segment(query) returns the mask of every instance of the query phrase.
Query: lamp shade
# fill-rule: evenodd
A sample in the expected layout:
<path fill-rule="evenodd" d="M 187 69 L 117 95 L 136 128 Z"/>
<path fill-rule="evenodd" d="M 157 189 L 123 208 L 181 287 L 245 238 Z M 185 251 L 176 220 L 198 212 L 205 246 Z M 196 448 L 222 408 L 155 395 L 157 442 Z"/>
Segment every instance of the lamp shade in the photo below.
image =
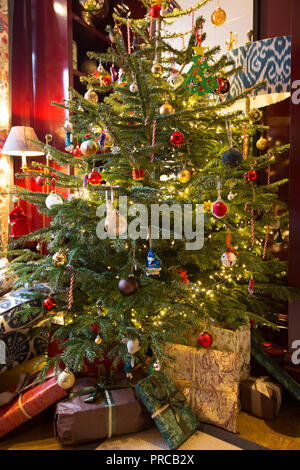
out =
<path fill-rule="evenodd" d="M 3 148 L 2 151 L 3 154 L 17 156 L 39 156 L 44 155 L 43 148 L 38 144 L 27 139 L 38 140 L 38 138 L 33 128 L 29 127 L 20 126 L 16 126 L 11 128 Z"/>
<path fill-rule="evenodd" d="M 263 81 L 266 83 L 255 91 L 255 96 L 252 96 L 250 102 L 250 108 L 260 108 L 283 100 L 289 97 L 291 89 L 290 83 L 291 73 L 291 36 L 281 36 L 253 42 L 233 50 L 227 53 L 228 59 L 233 61 L 236 67 L 240 67 L 244 68 L 232 78 L 230 90 L 226 98 L 234 98 L 246 90 Z M 243 100 L 235 103 L 232 110 L 244 109 L 245 105 Z"/>

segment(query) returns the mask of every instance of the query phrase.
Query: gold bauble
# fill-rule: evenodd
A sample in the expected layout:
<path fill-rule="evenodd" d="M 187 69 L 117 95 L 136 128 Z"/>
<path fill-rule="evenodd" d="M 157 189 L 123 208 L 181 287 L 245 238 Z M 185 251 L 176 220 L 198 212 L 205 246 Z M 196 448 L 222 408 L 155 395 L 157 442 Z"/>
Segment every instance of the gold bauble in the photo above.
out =
<path fill-rule="evenodd" d="M 253 109 L 248 113 L 248 117 L 251 122 L 258 122 L 262 119 L 263 113 L 258 109 Z"/>
<path fill-rule="evenodd" d="M 218 7 L 218 8 L 214 10 L 211 17 L 211 21 L 214 25 L 219 26 L 223 25 L 225 23 L 226 19 L 226 13 L 222 8 Z"/>
<path fill-rule="evenodd" d="M 89 157 L 97 153 L 98 151 L 98 147 L 95 141 L 91 140 L 87 140 L 83 142 L 82 143 L 80 148 L 84 157 Z"/>
<path fill-rule="evenodd" d="M 64 389 L 69 389 L 74 386 L 75 381 L 75 377 L 74 375 L 69 369 L 65 368 L 65 370 L 60 373 L 58 377 L 57 382 L 60 387 Z"/>
<path fill-rule="evenodd" d="M 154 77 L 158 78 L 163 74 L 164 70 L 162 65 L 156 61 L 153 65 L 151 69 L 151 71 Z"/>
<path fill-rule="evenodd" d="M 166 102 L 161 106 L 159 111 L 160 115 L 171 115 L 175 113 L 175 109 L 170 104 Z"/>
<path fill-rule="evenodd" d="M 266 151 L 268 149 L 269 145 L 269 143 L 267 139 L 263 137 L 262 137 L 257 141 L 256 145 L 257 149 L 261 151 Z"/>
<path fill-rule="evenodd" d="M 91 89 L 90 89 L 85 93 L 84 98 L 94 104 L 96 104 L 97 103 L 99 99 L 97 93 Z"/>
<path fill-rule="evenodd" d="M 184 169 L 180 171 L 177 176 L 178 181 L 182 183 L 188 183 L 191 178 L 191 172 L 188 170 Z"/>
<path fill-rule="evenodd" d="M 95 338 L 95 344 L 100 345 L 102 342 L 103 341 L 100 335 L 96 335 L 98 336 Z"/>
<path fill-rule="evenodd" d="M 54 254 L 52 258 L 52 262 L 56 267 L 63 266 L 68 262 L 67 257 L 65 253 L 60 249 L 57 253 Z"/>
<path fill-rule="evenodd" d="M 104 146 L 106 148 L 110 148 L 113 144 L 113 139 L 111 135 L 110 135 L 107 131 L 105 135 Z"/>

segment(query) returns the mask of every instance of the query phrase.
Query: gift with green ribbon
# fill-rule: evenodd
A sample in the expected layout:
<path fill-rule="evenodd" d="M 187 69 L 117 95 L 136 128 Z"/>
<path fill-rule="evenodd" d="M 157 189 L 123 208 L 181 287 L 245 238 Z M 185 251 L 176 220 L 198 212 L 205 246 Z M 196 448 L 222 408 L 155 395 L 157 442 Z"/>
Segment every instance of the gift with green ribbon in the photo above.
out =
<path fill-rule="evenodd" d="M 176 449 L 182 444 L 197 430 L 199 423 L 197 419 L 189 407 L 183 394 L 179 392 L 174 384 L 168 376 L 164 372 L 159 371 L 140 381 L 135 387 L 136 391 L 150 413 L 157 427 L 162 434 L 171 449 Z"/>
<path fill-rule="evenodd" d="M 115 436 L 134 433 L 141 431 L 150 425 L 150 420 L 147 412 L 142 405 L 137 399 L 131 383 L 112 383 L 110 378 L 99 381 L 93 377 L 86 377 L 77 380 L 75 386 L 67 400 L 64 400 L 57 404 L 55 415 L 55 431 L 57 439 L 64 445 L 70 445 L 98 441 Z"/>

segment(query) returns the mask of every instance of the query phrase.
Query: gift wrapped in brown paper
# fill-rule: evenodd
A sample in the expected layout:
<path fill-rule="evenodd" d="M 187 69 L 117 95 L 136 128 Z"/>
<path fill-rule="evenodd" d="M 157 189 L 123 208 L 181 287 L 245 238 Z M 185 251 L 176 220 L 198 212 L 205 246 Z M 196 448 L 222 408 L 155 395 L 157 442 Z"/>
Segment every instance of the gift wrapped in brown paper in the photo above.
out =
<path fill-rule="evenodd" d="M 251 377 L 250 378 L 241 382 L 240 387 L 240 397 L 242 410 L 268 421 L 273 420 L 278 414 L 280 410 L 282 397 L 282 390 L 280 385 L 274 383 L 269 380 L 268 377 L 257 378 Z"/>
<path fill-rule="evenodd" d="M 166 371 L 178 388 L 186 397 L 190 407 L 200 421 L 210 423 L 232 432 L 236 432 L 236 427 L 238 408 L 239 382 L 239 373 L 238 354 L 233 352 L 226 352 L 207 349 L 198 349 L 182 345 L 168 343 L 166 347 L 166 353 L 176 360 L 168 362 Z"/>
<path fill-rule="evenodd" d="M 209 350 L 215 350 L 227 352 L 235 352 L 238 356 L 238 364 L 240 380 L 243 380 L 249 377 L 250 373 L 251 347 L 251 335 L 250 326 L 246 325 L 241 326 L 236 330 L 231 330 L 224 328 L 219 328 L 210 323 L 209 332 L 213 339 L 213 343 Z M 185 345 L 199 348 L 197 340 L 199 335 L 199 331 L 189 329 L 184 334 Z M 176 343 L 184 343 L 177 338 L 173 341 Z"/>
<path fill-rule="evenodd" d="M 55 414 L 55 434 L 57 438 L 62 444 L 67 445 L 85 443 L 109 438 L 121 435 L 135 433 L 141 431 L 149 426 L 151 422 L 149 415 L 141 403 L 137 399 L 133 388 L 119 388 L 115 385 L 109 385 L 97 383 L 97 379 L 92 376 L 76 380 L 76 385 L 74 389 L 70 394 L 70 398 L 57 404 Z"/>

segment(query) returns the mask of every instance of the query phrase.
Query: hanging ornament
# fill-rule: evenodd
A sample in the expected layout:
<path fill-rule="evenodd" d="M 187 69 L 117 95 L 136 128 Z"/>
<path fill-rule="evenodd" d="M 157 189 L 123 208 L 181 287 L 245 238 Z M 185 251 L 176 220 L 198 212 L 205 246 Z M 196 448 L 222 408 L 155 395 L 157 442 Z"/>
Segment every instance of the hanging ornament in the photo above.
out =
<path fill-rule="evenodd" d="M 172 88 L 176 89 L 180 86 L 181 86 L 184 81 L 184 79 L 177 69 L 173 69 L 171 75 L 169 76 L 167 81 Z"/>
<path fill-rule="evenodd" d="M 222 26 L 225 23 L 226 19 L 226 13 L 219 5 L 213 12 L 211 16 L 211 21 L 214 25 L 218 26 Z"/>
<path fill-rule="evenodd" d="M 239 166 L 242 162 L 243 158 L 242 153 L 238 150 L 234 148 L 231 148 L 224 153 L 222 157 L 222 161 L 226 168 L 235 168 Z"/>
<path fill-rule="evenodd" d="M 78 144 L 74 149 L 73 152 L 73 156 L 76 157 L 81 157 L 82 155 L 81 149 L 80 148 Z"/>
<path fill-rule="evenodd" d="M 135 181 L 143 181 L 144 179 L 144 170 L 141 168 L 137 169 L 133 169 L 132 172 L 132 176 Z"/>
<path fill-rule="evenodd" d="M 251 295 L 255 294 L 254 293 L 254 280 L 252 276 L 251 277 L 249 283 L 248 289 L 248 293 Z"/>
<path fill-rule="evenodd" d="M 190 171 L 186 169 L 183 169 L 178 173 L 177 178 L 180 183 L 188 183 L 190 180 L 192 175 Z"/>
<path fill-rule="evenodd" d="M 114 204 L 113 189 L 111 189 L 111 198 L 109 201 L 107 191 L 106 194 L 106 203 L 107 213 L 105 221 L 105 225 L 104 227 L 107 233 L 112 237 L 123 235 L 127 230 L 127 221 L 125 217 L 121 216 L 119 212 L 114 208 Z"/>
<path fill-rule="evenodd" d="M 107 131 L 103 130 L 102 132 L 105 132 L 105 136 L 104 145 L 105 148 L 110 148 L 113 144 L 113 138 Z"/>
<path fill-rule="evenodd" d="M 210 200 L 208 201 L 204 201 L 203 206 L 204 204 L 204 211 L 210 213 L 212 212 L 212 208 L 213 204 Z"/>
<path fill-rule="evenodd" d="M 97 185 L 101 183 L 102 178 L 101 174 L 97 171 L 96 170 L 92 170 L 92 172 L 88 175 L 88 179 L 89 183 L 93 185 Z"/>
<path fill-rule="evenodd" d="M 199 335 L 197 340 L 199 345 L 205 348 L 209 348 L 212 344 L 213 340 L 212 336 L 208 333 L 206 332 L 204 332 Z"/>
<path fill-rule="evenodd" d="M 118 288 L 119 292 L 125 296 L 129 296 L 133 294 L 138 290 L 139 284 L 137 279 L 133 276 L 130 276 L 126 279 L 121 279 L 118 284 Z"/>
<path fill-rule="evenodd" d="M 158 78 L 163 74 L 164 70 L 162 65 L 157 61 L 155 61 L 152 66 L 151 71 L 154 77 L 157 78 Z"/>
<path fill-rule="evenodd" d="M 46 310 L 50 311 L 55 308 L 56 308 L 57 305 L 55 299 L 49 296 L 43 302 L 43 306 Z"/>
<path fill-rule="evenodd" d="M 95 141 L 90 139 L 83 141 L 80 147 L 81 152 L 84 157 L 89 157 L 96 154 L 98 151 L 98 147 Z"/>
<path fill-rule="evenodd" d="M 72 388 L 75 383 L 75 377 L 73 373 L 67 368 L 65 368 L 65 370 L 60 373 L 57 380 L 58 385 L 63 389 L 67 390 L 68 389 Z"/>
<path fill-rule="evenodd" d="M 103 87 L 109 87 L 111 85 L 112 81 L 112 80 L 111 76 L 110 76 L 106 74 L 106 75 L 101 76 L 100 81 L 100 86 Z"/>
<path fill-rule="evenodd" d="M 62 249 L 61 248 L 58 252 L 53 255 L 52 260 L 53 265 L 57 267 L 64 266 L 67 262 L 68 260 L 66 255 Z"/>
<path fill-rule="evenodd" d="M 90 89 L 85 93 L 84 98 L 94 104 L 96 104 L 98 102 L 99 98 L 96 92 L 91 89 Z"/>
<path fill-rule="evenodd" d="M 139 340 L 136 338 L 137 339 L 133 339 L 123 338 L 122 343 L 127 345 L 127 350 L 131 357 L 129 360 L 125 361 L 124 372 L 126 373 L 126 377 L 131 379 L 133 378 L 132 373 L 132 371 L 135 365 L 135 361 L 134 354 L 140 350 Z"/>
<path fill-rule="evenodd" d="M 147 276 L 157 276 L 160 274 L 161 268 L 161 261 L 158 257 L 158 256 L 153 253 L 152 247 L 151 246 L 147 256 Z"/>
<path fill-rule="evenodd" d="M 37 176 L 35 179 L 36 184 L 40 186 L 44 186 L 45 182 L 45 178 L 41 176 Z"/>
<path fill-rule="evenodd" d="M 118 76 L 118 74 L 113 64 L 110 69 L 111 77 L 111 81 L 114 82 L 117 80 Z"/>
<path fill-rule="evenodd" d="M 218 95 L 222 95 L 227 94 L 230 90 L 230 83 L 228 79 L 226 78 L 218 78 L 218 84 L 219 84 L 218 88 L 213 91 Z"/>
<path fill-rule="evenodd" d="M 224 267 L 231 267 L 235 265 L 237 261 L 237 257 L 236 256 L 238 253 L 232 245 L 231 247 L 231 233 L 229 229 L 226 234 L 226 243 L 227 249 L 225 253 L 221 256 L 221 261 Z"/>
<path fill-rule="evenodd" d="M 178 147 L 183 144 L 184 140 L 184 136 L 181 132 L 177 131 L 176 131 L 171 135 L 170 140 L 171 144 L 176 147 Z"/>
<path fill-rule="evenodd" d="M 45 201 L 45 204 L 46 206 L 49 210 L 53 208 L 54 206 L 63 204 L 63 200 L 61 196 L 53 191 L 51 191 L 51 192 L 47 197 Z"/>
<path fill-rule="evenodd" d="M 136 82 L 133 82 L 130 86 L 130 92 L 134 94 L 138 92 L 138 86 Z"/>
<path fill-rule="evenodd" d="M 225 252 L 221 257 L 221 261 L 223 266 L 228 267 L 232 267 L 236 264 L 237 260 L 237 258 L 235 254 L 231 252 Z"/>
<path fill-rule="evenodd" d="M 245 175 L 246 180 L 249 182 L 253 182 L 257 180 L 258 178 L 258 172 L 253 169 L 252 169 L 248 171 Z"/>
<path fill-rule="evenodd" d="M 189 282 L 187 270 L 179 270 L 177 271 L 181 278 L 181 282 L 185 284 L 189 284 L 190 280 Z"/>
<path fill-rule="evenodd" d="M 225 203 L 221 200 L 217 200 L 212 206 L 212 212 L 214 216 L 218 218 L 222 218 L 226 215 L 227 211 L 227 207 Z"/>
<path fill-rule="evenodd" d="M 259 151 L 266 151 L 269 147 L 269 143 L 267 139 L 263 137 L 262 137 L 257 141 L 256 146 Z"/>
<path fill-rule="evenodd" d="M 175 109 L 166 101 L 160 108 L 159 111 L 160 115 L 171 115 L 175 113 Z"/>
<path fill-rule="evenodd" d="M 121 68 L 120 67 L 118 74 L 118 84 L 119 86 L 123 86 L 127 85 L 126 76 L 124 70 Z"/>
<path fill-rule="evenodd" d="M 24 211 L 20 205 L 18 205 L 10 212 L 8 220 L 12 227 L 12 230 L 10 235 L 11 237 L 16 239 L 23 236 L 28 235 L 30 232 L 30 226 L 27 220 L 27 215 Z"/>
<path fill-rule="evenodd" d="M 230 191 L 227 197 L 229 201 L 231 201 L 235 198 L 237 194 L 235 194 L 231 191 L 233 190 L 231 188 Z"/>
<path fill-rule="evenodd" d="M 99 334 L 98 334 L 95 339 L 95 344 L 99 345 L 102 344 L 103 340 Z"/>
<path fill-rule="evenodd" d="M 261 111 L 258 109 L 253 109 L 249 111 L 248 116 L 249 120 L 252 122 L 258 122 L 262 119 L 263 115 L 262 111 Z"/>
<path fill-rule="evenodd" d="M 160 17 L 161 6 L 159 5 L 156 4 L 152 5 L 149 12 L 151 17 L 156 19 Z"/>

